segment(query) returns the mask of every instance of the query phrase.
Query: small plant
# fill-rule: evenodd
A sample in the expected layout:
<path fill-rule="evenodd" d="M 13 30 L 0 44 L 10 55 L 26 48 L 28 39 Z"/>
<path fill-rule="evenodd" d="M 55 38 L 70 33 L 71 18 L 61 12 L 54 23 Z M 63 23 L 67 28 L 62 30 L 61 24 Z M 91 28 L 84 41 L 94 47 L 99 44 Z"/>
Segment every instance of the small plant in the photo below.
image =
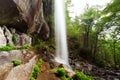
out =
<path fill-rule="evenodd" d="M 67 76 L 66 75 L 67 73 L 65 69 L 63 68 L 58 68 L 57 71 L 59 77 Z"/>
<path fill-rule="evenodd" d="M 13 41 L 17 41 L 18 39 L 18 37 L 14 35 L 13 34 L 12 39 Z"/>
<path fill-rule="evenodd" d="M 38 67 L 42 67 L 43 62 L 42 59 L 39 59 L 38 63 Z"/>
<path fill-rule="evenodd" d="M 30 80 L 35 80 L 35 78 L 33 77 L 31 77 Z"/>
<path fill-rule="evenodd" d="M 32 75 L 30 78 L 30 80 L 35 80 L 41 72 L 41 70 L 40 69 L 43 63 L 42 59 L 39 59 L 38 61 L 38 65 L 35 65 L 33 70 Z"/>
<path fill-rule="evenodd" d="M 42 41 L 44 40 L 38 39 L 38 43 L 40 47 L 45 47 L 45 43 Z"/>
<path fill-rule="evenodd" d="M 35 64 L 34 69 L 34 70 L 32 74 L 32 77 L 36 79 L 37 77 L 40 73 L 40 69 L 37 64 L 36 66 Z"/>
<path fill-rule="evenodd" d="M 67 71 L 63 68 L 58 68 L 57 71 L 58 76 L 63 80 L 74 80 L 72 78 L 67 76 Z"/>
<path fill-rule="evenodd" d="M 17 66 L 21 64 L 21 61 L 17 60 L 14 60 L 12 61 L 14 66 Z"/>
<path fill-rule="evenodd" d="M 77 77 L 77 80 L 95 80 L 90 76 L 88 76 L 83 73 L 76 70 L 75 72 Z"/>
<path fill-rule="evenodd" d="M 28 45 L 25 45 L 20 48 L 22 49 L 28 49 L 32 48 L 32 47 Z"/>
<path fill-rule="evenodd" d="M 5 45 L 7 46 L 0 47 L 0 51 L 9 51 L 14 49 L 14 50 L 18 49 L 14 46 L 9 44 Z"/>

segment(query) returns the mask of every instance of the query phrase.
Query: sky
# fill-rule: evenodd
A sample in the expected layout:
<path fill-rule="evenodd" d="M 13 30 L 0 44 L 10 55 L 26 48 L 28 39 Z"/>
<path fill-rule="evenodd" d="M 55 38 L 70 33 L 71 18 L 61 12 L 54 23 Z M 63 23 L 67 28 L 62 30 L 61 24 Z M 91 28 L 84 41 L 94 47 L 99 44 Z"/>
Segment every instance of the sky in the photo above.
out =
<path fill-rule="evenodd" d="M 74 18 L 76 15 L 79 15 L 83 13 L 85 9 L 87 3 L 89 6 L 89 7 L 97 5 L 103 6 L 103 7 L 112 0 L 71 0 L 73 5 L 73 7 L 69 8 L 70 12 L 73 12 L 69 15 Z"/>

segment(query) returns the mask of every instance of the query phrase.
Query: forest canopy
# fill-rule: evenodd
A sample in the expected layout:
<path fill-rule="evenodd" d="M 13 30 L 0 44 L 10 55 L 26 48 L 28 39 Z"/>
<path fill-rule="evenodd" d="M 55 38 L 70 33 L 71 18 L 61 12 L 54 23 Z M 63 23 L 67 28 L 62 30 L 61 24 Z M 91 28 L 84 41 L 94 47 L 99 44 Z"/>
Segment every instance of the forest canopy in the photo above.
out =
<path fill-rule="evenodd" d="M 84 13 L 80 14 L 79 16 L 75 16 L 75 19 L 71 18 L 70 14 L 69 7 L 72 6 L 71 0 L 67 0 L 65 4 L 66 4 L 66 20 L 67 24 L 68 36 L 69 42 L 73 39 L 74 39 L 76 43 L 72 44 L 68 44 L 73 46 L 69 47 L 69 49 L 71 49 L 76 46 L 79 46 L 75 49 L 77 50 L 76 53 L 77 54 L 97 64 L 98 65 L 103 66 L 120 67 L 120 7 L 120 0 L 113 0 L 109 3 L 107 5 L 103 10 L 99 10 L 100 6 L 95 6 L 91 7 L 87 6 Z"/>

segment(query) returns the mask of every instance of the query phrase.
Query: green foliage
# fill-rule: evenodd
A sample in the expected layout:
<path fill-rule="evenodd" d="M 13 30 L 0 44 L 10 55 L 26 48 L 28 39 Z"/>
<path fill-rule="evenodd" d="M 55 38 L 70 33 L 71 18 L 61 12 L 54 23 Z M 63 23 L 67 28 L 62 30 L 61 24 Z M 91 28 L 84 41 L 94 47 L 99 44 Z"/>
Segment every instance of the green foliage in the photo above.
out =
<path fill-rule="evenodd" d="M 17 41 L 18 40 L 17 36 L 13 35 L 12 38 L 13 41 Z"/>
<path fill-rule="evenodd" d="M 59 77 L 63 77 L 64 75 L 64 78 L 67 73 L 65 69 L 63 68 L 58 68 L 57 71 Z"/>
<path fill-rule="evenodd" d="M 72 78 L 67 76 L 67 71 L 63 68 L 57 68 L 56 72 L 57 72 L 58 77 L 59 77 L 63 80 L 74 80 Z"/>
<path fill-rule="evenodd" d="M 88 76 L 81 72 L 77 71 L 75 71 L 77 78 L 77 80 L 94 80 L 92 77 Z"/>
<path fill-rule="evenodd" d="M 42 59 L 39 59 L 38 63 L 38 67 L 42 67 L 43 61 Z"/>
<path fill-rule="evenodd" d="M 22 49 L 30 49 L 34 47 L 27 45 L 25 45 L 20 48 Z"/>
<path fill-rule="evenodd" d="M 86 48 L 86 49 L 90 49 L 87 53 L 94 61 L 97 65 L 102 66 L 111 65 L 109 66 L 118 65 L 120 66 L 120 46 L 120 40 L 119 36 L 120 32 L 120 4 L 120 0 L 113 0 L 107 5 L 103 11 L 100 11 L 97 6 L 91 7 L 87 6 L 87 7 L 84 13 L 78 16 L 77 16 L 72 20 L 69 14 L 70 13 L 69 8 L 72 4 L 71 5 L 71 0 L 67 0 L 66 3 L 66 17 L 68 38 L 69 46 L 68 46 L 71 51 L 69 52 L 78 52 L 77 55 L 81 54 L 80 53 L 80 47 Z M 76 44 L 78 44 L 77 46 L 76 48 Z M 107 35 L 106 33 L 107 31 Z M 87 50 L 83 50 L 85 51 Z M 75 43 L 76 42 L 78 43 Z M 77 49 L 79 50 L 76 50 Z"/>
<path fill-rule="evenodd" d="M 37 77 L 40 73 L 40 69 L 37 64 L 36 66 L 35 64 L 34 69 L 34 70 L 32 74 L 32 77 L 36 79 Z"/>
<path fill-rule="evenodd" d="M 38 65 L 35 65 L 31 76 L 30 79 L 31 80 L 35 80 L 41 72 L 40 68 L 41 68 L 43 63 L 42 59 L 39 59 L 38 61 Z"/>
<path fill-rule="evenodd" d="M 57 68 L 57 73 L 59 77 L 63 80 L 76 80 L 77 79 L 78 80 L 94 80 L 92 77 L 88 76 L 81 72 L 75 71 L 76 75 L 76 79 L 73 79 L 72 77 L 67 76 L 67 73 L 65 69 L 63 68 Z"/>
<path fill-rule="evenodd" d="M 31 77 L 30 80 L 37 80 L 33 77 Z"/>
<path fill-rule="evenodd" d="M 33 48 L 33 47 L 26 45 L 25 45 L 21 47 L 20 48 L 10 44 L 5 45 L 7 46 L 0 47 L 0 51 L 5 51 L 16 50 L 25 49 L 29 49 Z"/>
<path fill-rule="evenodd" d="M 16 50 L 17 48 L 15 46 L 11 45 L 8 44 L 8 45 L 1 47 L 0 46 L 0 51 L 5 51 Z"/>
<path fill-rule="evenodd" d="M 21 64 L 21 61 L 17 60 L 14 60 L 12 61 L 14 66 L 17 66 Z"/>
<path fill-rule="evenodd" d="M 45 47 L 45 43 L 42 41 L 44 40 L 38 39 L 38 43 L 40 47 Z"/>

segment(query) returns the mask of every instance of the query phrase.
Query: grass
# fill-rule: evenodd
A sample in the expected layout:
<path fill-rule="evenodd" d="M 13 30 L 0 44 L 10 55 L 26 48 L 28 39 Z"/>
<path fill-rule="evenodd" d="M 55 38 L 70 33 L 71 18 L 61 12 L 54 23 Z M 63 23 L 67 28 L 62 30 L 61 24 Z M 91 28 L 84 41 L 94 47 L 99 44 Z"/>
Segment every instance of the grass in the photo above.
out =
<path fill-rule="evenodd" d="M 0 51 L 5 51 L 16 50 L 17 48 L 15 46 L 11 45 L 5 45 L 7 46 L 0 47 Z"/>
<path fill-rule="evenodd" d="M 13 45 L 8 44 L 8 45 L 1 47 L 0 46 L 0 51 L 5 51 L 16 50 L 27 49 L 31 49 L 33 47 L 26 45 L 25 45 L 19 48 Z"/>

